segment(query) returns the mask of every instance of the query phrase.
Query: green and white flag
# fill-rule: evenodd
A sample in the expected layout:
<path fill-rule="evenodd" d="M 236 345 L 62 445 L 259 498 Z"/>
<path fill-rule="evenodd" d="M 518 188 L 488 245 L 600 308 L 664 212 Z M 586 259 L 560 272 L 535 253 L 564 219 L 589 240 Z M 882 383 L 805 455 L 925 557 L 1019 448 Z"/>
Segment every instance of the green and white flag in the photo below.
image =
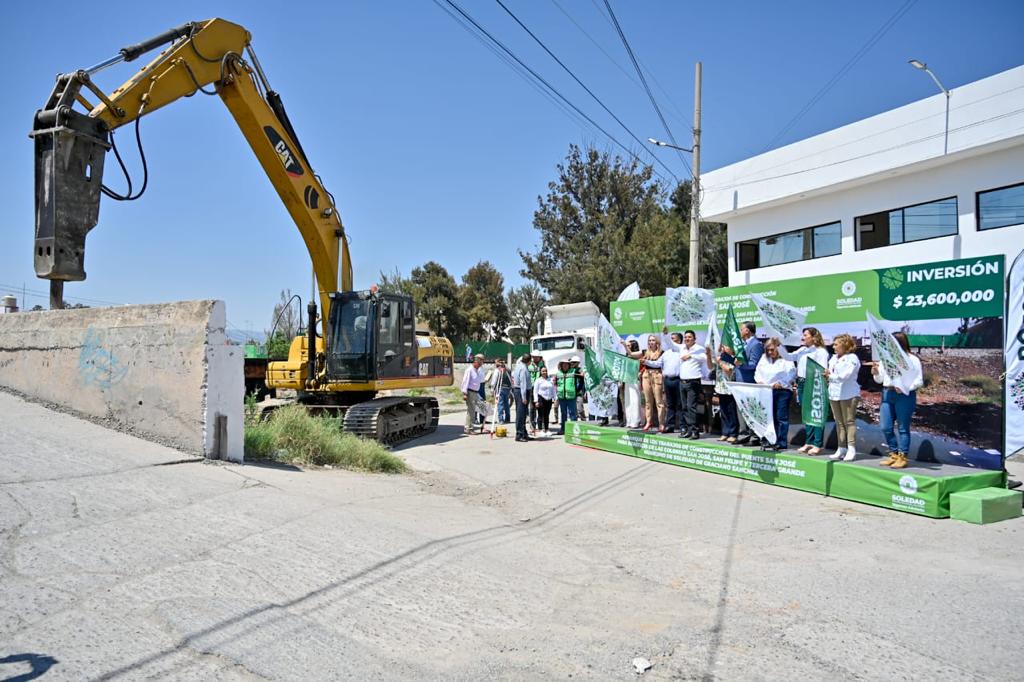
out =
<path fill-rule="evenodd" d="M 719 347 L 721 343 L 721 334 L 717 322 L 717 309 L 712 309 L 708 322 L 707 333 L 705 339 L 705 346 L 710 348 L 710 355 L 717 366 L 717 358 L 720 357 Z"/>
<path fill-rule="evenodd" d="M 823 428 L 828 420 L 829 416 L 829 409 L 828 382 L 824 375 L 825 368 L 812 359 L 808 357 L 806 361 L 805 380 L 803 385 L 801 397 L 802 421 L 807 426 Z"/>
<path fill-rule="evenodd" d="M 737 323 L 732 305 L 730 304 L 728 308 L 725 321 L 721 331 L 721 344 L 730 347 L 737 362 L 742 364 L 746 362 L 745 345 L 740 335 L 739 328 Z"/>
<path fill-rule="evenodd" d="M 715 306 L 715 296 L 714 291 L 695 287 L 680 287 L 676 288 L 665 288 L 665 325 L 672 326 L 682 326 L 702 324 L 707 320 L 714 310 Z"/>
<path fill-rule="evenodd" d="M 750 428 L 759 436 L 774 444 L 777 439 L 773 418 L 773 394 L 771 386 L 738 382 L 728 382 L 729 389 L 735 400 L 739 411 Z"/>
<path fill-rule="evenodd" d="M 877 319 L 868 312 L 867 317 L 869 332 L 872 343 L 872 357 L 880 363 L 886 375 L 891 379 L 893 386 L 899 388 L 904 394 L 909 394 L 916 379 L 917 372 L 906 353 L 892 335 L 886 331 Z"/>
<path fill-rule="evenodd" d="M 768 299 L 758 294 L 749 295 L 762 315 L 762 327 L 772 336 L 778 337 L 782 342 L 788 345 L 800 345 L 806 313 L 796 307 Z"/>
<path fill-rule="evenodd" d="M 588 392 L 592 390 L 599 385 L 606 372 L 596 353 L 589 347 L 585 348 L 584 363 L 584 372 L 586 380 L 586 384 Z"/>
<path fill-rule="evenodd" d="M 618 352 L 624 350 L 620 335 L 618 333 L 605 316 L 602 313 L 599 318 L 597 329 L 598 334 L 597 353 L 599 359 L 603 359 L 603 353 L 607 350 Z"/>
<path fill-rule="evenodd" d="M 618 384 L 609 377 L 606 374 L 594 388 L 588 388 L 587 399 L 587 408 L 588 414 L 598 418 L 613 417 L 617 416 L 618 390 Z"/>
<path fill-rule="evenodd" d="M 639 381 L 639 376 L 640 364 L 638 360 L 610 351 L 605 351 L 603 358 L 603 366 L 608 376 L 614 381 L 636 385 Z"/>
<path fill-rule="evenodd" d="M 1024 250 L 1015 259 L 1011 266 L 1007 282 L 1007 305 L 1004 328 L 1005 332 L 1004 352 L 1006 373 L 1005 378 L 1004 412 L 1005 422 L 1004 434 L 1005 440 L 1004 454 L 1010 455 L 1024 449 Z"/>

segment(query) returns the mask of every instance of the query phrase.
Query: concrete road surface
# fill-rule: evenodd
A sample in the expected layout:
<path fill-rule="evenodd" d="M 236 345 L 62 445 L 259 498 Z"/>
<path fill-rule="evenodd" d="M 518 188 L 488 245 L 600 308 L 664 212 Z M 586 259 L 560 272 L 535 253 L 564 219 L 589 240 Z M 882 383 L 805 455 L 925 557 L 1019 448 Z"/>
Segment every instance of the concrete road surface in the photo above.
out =
<path fill-rule="evenodd" d="M 633 658 L 650 659 L 646 679 L 797 680 L 925 679 L 931 680 L 1020 679 L 1019 644 L 1024 638 L 1021 521 L 982 526 L 921 518 L 780 488 L 542 441 L 526 443 L 461 436 L 459 415 L 448 415 L 436 436 L 399 450 L 416 472 L 402 476 L 211 464 L 0 394 L 0 678 L 38 674 L 44 679 L 611 679 L 634 679 Z"/>

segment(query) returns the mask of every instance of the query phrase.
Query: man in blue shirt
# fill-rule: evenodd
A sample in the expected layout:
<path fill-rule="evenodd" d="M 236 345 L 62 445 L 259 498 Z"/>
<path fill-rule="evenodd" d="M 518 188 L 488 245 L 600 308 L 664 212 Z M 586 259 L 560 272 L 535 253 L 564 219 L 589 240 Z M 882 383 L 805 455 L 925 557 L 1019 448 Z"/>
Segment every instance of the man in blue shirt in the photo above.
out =
<path fill-rule="evenodd" d="M 746 383 L 755 383 L 755 370 L 764 352 L 764 347 L 762 342 L 756 338 L 756 325 L 751 321 L 745 321 L 740 326 L 740 335 L 744 342 L 746 362 L 742 364 L 737 364 L 737 380 Z M 744 424 L 744 429 L 740 434 L 737 444 L 747 443 L 758 438 L 750 428 Z"/>

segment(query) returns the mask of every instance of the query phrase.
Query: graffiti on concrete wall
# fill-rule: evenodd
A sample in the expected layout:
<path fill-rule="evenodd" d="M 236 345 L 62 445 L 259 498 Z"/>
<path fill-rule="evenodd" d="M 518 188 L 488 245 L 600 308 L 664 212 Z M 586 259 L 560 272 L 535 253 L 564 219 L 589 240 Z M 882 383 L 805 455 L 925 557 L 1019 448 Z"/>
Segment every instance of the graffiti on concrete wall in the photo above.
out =
<path fill-rule="evenodd" d="M 78 369 L 84 385 L 94 385 L 106 391 L 124 379 L 129 370 L 129 365 L 121 361 L 112 350 L 104 349 L 100 334 L 90 326 L 86 331 L 79 357 Z"/>

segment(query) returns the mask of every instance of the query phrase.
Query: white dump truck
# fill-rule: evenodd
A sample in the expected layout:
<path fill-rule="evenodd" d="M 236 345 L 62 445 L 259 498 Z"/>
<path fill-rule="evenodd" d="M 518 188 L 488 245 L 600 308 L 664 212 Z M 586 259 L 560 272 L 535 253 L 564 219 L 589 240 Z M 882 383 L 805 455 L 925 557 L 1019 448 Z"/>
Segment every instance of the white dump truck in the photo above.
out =
<path fill-rule="evenodd" d="M 559 361 L 568 359 L 575 355 L 583 359 L 584 348 L 589 347 L 596 348 L 600 309 L 590 301 L 586 302 L 548 306 L 544 308 L 544 320 L 539 334 L 531 337 L 530 341 L 531 353 L 540 354 L 549 370 L 556 368 Z"/>

